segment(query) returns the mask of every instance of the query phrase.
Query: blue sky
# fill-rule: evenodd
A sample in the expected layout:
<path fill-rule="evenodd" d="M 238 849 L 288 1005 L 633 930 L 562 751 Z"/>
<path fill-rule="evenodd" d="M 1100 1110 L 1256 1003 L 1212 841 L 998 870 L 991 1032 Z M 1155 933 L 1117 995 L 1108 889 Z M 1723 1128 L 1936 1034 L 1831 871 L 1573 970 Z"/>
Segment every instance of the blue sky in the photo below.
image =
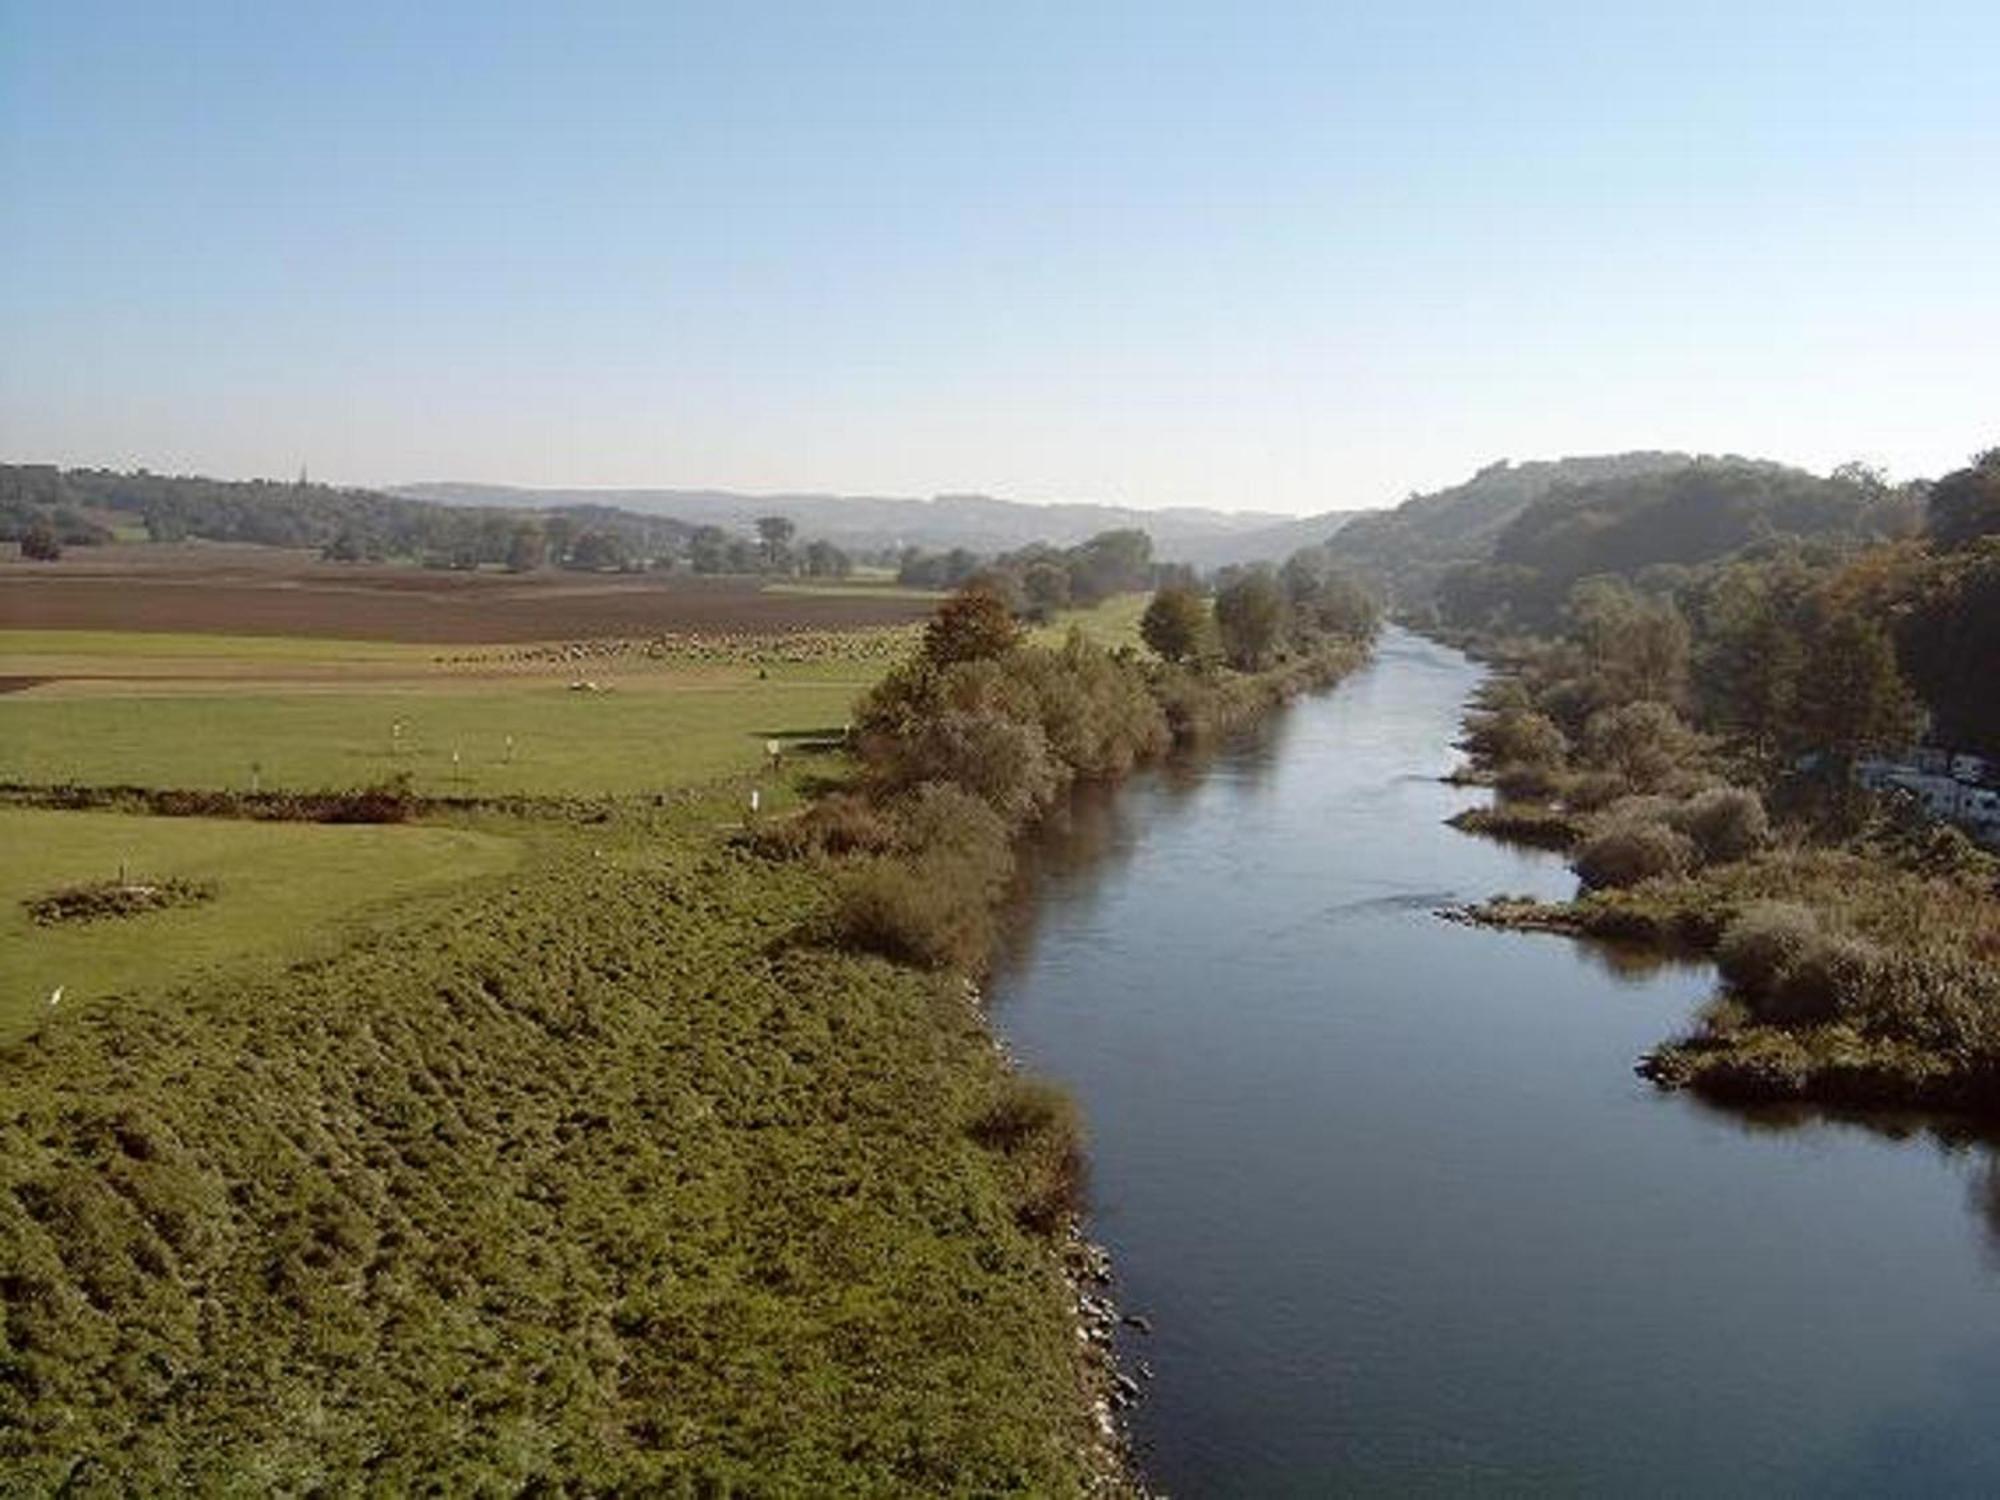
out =
<path fill-rule="evenodd" d="M 1953 467 L 2000 432 L 2000 4 L 1922 4 L 872 5 L 0 3 L 0 453 L 11 458 L 374 482 L 426 479 L 1003 495 L 1300 511 L 1387 503 L 1493 460 L 1660 446 L 1754 453 L 1821 467 L 1862 456 L 1905 476 Z"/>

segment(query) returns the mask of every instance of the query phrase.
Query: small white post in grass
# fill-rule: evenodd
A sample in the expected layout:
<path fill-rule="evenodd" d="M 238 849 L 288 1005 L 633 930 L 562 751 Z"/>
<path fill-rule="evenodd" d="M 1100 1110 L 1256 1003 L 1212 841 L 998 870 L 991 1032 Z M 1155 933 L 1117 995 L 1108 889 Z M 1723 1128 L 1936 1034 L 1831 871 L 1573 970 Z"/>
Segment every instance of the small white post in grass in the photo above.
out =
<path fill-rule="evenodd" d="M 505 762 L 510 764 L 514 761 L 515 740 L 513 735 L 509 734 L 505 737 Z"/>
<path fill-rule="evenodd" d="M 782 746 L 779 740 L 774 738 L 766 740 L 766 750 L 770 768 L 775 771 L 781 766 L 782 756 Z"/>
<path fill-rule="evenodd" d="M 462 779 L 460 770 L 461 762 L 461 748 L 455 744 L 451 755 L 452 773 L 454 781 Z"/>
<path fill-rule="evenodd" d="M 394 720 L 391 726 L 391 752 L 392 756 L 400 755 L 402 748 L 402 737 L 404 726 L 402 720 Z"/>
<path fill-rule="evenodd" d="M 761 803 L 761 794 L 760 789 L 752 788 L 749 794 L 749 810 L 752 816 L 759 814 Z"/>

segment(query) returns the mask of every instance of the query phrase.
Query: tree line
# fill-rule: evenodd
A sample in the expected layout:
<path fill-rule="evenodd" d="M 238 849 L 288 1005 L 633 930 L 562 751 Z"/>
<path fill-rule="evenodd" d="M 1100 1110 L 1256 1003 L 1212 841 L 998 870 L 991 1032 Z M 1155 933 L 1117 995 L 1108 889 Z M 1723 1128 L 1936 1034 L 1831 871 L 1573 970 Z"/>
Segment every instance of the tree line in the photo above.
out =
<path fill-rule="evenodd" d="M 668 568 L 703 574 L 755 574 L 839 578 L 852 572 L 853 559 L 826 540 L 799 541 L 795 524 L 783 516 L 762 517 L 753 536 L 605 506 L 576 504 L 545 512 L 445 505 L 362 489 L 264 480 L 226 481 L 200 477 L 20 464 L 0 466 L 0 541 L 16 541 L 27 556 L 54 560 L 64 548 L 112 541 L 114 532 L 93 515 L 124 519 L 158 543 L 198 540 L 314 550 L 333 562 L 409 560 L 440 568 L 505 567 L 520 573 L 555 566 L 589 571 Z"/>

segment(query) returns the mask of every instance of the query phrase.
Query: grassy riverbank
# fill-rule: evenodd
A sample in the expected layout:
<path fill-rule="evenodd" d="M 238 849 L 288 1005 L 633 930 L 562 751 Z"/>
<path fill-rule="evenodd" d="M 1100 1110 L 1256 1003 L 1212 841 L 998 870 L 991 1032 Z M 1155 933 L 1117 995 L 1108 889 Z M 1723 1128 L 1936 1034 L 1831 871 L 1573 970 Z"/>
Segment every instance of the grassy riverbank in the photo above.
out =
<path fill-rule="evenodd" d="M 1179 741 L 1225 730 L 1358 662 L 1361 646 L 1323 641 L 1263 674 L 1153 665 L 1079 640 L 951 666 L 954 736 L 908 739 L 924 761 L 887 759 L 870 738 L 848 789 L 792 822 L 782 811 L 825 758 L 760 772 L 765 831 L 743 838 L 744 774 L 663 797 L 610 797 L 571 774 L 562 800 L 465 811 L 414 801 L 409 824 L 375 829 L 33 809 L 5 811 L 44 851 L 16 882 L 24 899 L 114 870 L 204 884 L 200 904 L 24 933 L 37 1003 L 0 1062 L 0 1489 L 530 1489 L 806 1493 L 1081 1493 L 1117 1487 L 1107 1368 L 1079 1327 L 1073 1223 L 1083 1173 L 1075 1108 L 1006 1065 L 963 976 L 984 962 L 983 942 L 932 949 L 875 940 L 856 921 L 867 887 L 898 883 L 982 934 L 1019 829 L 1071 779 L 1111 778 Z M 38 996 L 52 960 L 98 977 L 50 1008 Z M 998 737 L 1035 751 L 1006 775 L 972 776 Z M 366 869 L 408 855 L 407 886 L 348 878 L 360 844 Z M 846 848 L 825 833 L 848 816 L 888 837 Z M 733 733 L 754 753 L 768 724 L 740 714 Z M 886 684 L 855 715 L 865 725 L 897 692 Z M 253 928 L 262 953 L 234 952 Z"/>
<path fill-rule="evenodd" d="M 471 884 L 455 907 L 266 981 L 166 990 L 45 1022 L 33 1040 L 0 1053 L 0 1224 L 6 1319 L 0 1353 L 0 1467 L 8 1489 L 345 1486 L 517 1490 L 541 1483 L 601 1488 L 933 1493 L 953 1489 L 1071 1492 L 1084 1486 L 1088 1443 L 1065 1295 L 1048 1248 L 1018 1221 L 1024 1167 L 990 1125 L 1013 1085 L 959 983 L 832 950 L 818 941 L 834 894 L 823 875 L 720 848 L 695 822 L 604 826 L 545 851 L 532 869 Z"/>

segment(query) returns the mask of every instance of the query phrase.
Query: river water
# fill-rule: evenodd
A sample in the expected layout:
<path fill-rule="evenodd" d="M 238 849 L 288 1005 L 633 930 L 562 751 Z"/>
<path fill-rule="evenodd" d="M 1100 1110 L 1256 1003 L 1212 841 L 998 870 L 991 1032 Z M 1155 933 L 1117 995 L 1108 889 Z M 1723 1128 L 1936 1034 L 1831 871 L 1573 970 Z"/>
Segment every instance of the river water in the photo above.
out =
<path fill-rule="evenodd" d="M 1114 1253 L 1120 1304 L 1155 1325 L 1121 1349 L 1156 1372 L 1133 1424 L 1148 1480 L 1175 1496 L 1385 1493 L 2000 1494 L 2000 1180 L 1991 1146 L 1935 1128 L 1724 1112 L 1655 1091 L 1630 1071 L 1646 1047 L 1684 1025 L 1711 987 L 1704 968 L 1646 967 L 1564 939 L 1461 928 L 1432 915 L 1439 904 L 1507 891 L 1565 895 L 1573 886 L 1559 860 L 1456 833 L 1442 819 L 1482 795 L 1442 784 L 1461 707 L 1480 670 L 1453 650 L 1391 631 L 1370 667 L 1202 767 L 1161 772 L 1079 805 L 1040 851 L 1018 931 L 992 987 L 995 1020 L 1025 1064 L 1072 1087 L 1091 1125 L 1091 1232 Z"/>

